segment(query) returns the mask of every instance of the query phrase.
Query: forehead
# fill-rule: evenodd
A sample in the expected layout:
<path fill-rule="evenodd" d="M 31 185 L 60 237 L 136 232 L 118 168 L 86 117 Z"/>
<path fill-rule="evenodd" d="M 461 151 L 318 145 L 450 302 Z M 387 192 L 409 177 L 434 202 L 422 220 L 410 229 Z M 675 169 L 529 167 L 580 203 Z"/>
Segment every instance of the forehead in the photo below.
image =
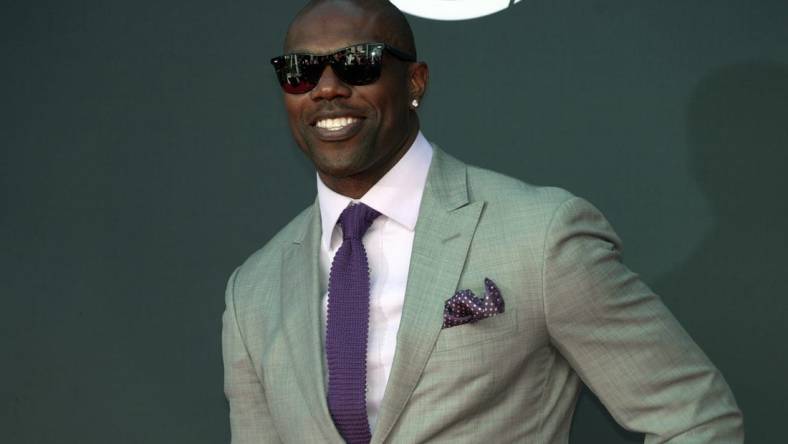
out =
<path fill-rule="evenodd" d="M 327 53 L 337 49 L 364 42 L 385 42 L 384 33 L 384 28 L 375 14 L 356 8 L 351 8 L 328 4 L 324 6 L 319 6 L 298 17 L 291 25 L 284 46 L 285 52 L 298 52 Z"/>

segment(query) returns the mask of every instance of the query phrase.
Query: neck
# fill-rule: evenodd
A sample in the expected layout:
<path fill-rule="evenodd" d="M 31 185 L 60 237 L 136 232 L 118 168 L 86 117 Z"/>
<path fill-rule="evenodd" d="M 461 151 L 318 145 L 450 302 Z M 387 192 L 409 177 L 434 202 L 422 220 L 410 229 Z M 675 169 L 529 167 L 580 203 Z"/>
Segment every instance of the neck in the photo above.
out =
<path fill-rule="evenodd" d="M 327 187 L 341 195 L 349 197 L 353 199 L 359 199 L 363 196 L 389 171 L 395 166 L 413 144 L 418 134 L 419 130 L 417 126 L 407 137 L 398 150 L 386 158 L 382 159 L 377 166 L 373 166 L 360 173 L 343 177 L 337 177 L 328 175 L 322 172 L 318 171 L 320 178 Z"/>

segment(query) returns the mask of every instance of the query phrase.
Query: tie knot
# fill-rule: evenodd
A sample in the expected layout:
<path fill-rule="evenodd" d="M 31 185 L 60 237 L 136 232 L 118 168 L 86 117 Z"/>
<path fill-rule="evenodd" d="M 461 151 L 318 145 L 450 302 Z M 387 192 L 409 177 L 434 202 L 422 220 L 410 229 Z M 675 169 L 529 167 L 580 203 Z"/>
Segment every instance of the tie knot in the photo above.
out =
<path fill-rule="evenodd" d="M 379 212 L 362 203 L 352 204 L 345 209 L 341 214 L 338 221 L 342 228 L 343 234 L 343 238 L 361 239 L 373 222 L 380 214 Z"/>

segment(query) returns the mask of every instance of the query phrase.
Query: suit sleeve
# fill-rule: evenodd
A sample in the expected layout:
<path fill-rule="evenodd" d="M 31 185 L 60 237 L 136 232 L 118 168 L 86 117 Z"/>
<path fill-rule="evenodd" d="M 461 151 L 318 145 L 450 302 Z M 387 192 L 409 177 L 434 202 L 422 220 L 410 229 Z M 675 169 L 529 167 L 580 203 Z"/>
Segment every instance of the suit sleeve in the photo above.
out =
<path fill-rule="evenodd" d="M 237 269 L 230 278 L 226 289 L 226 307 L 223 316 L 222 344 L 224 367 L 224 391 L 229 403 L 232 444 L 242 444 L 277 443 L 281 441 L 275 429 L 269 410 L 262 384 L 258 377 L 246 346 L 237 321 L 234 299 L 234 292 L 235 282 L 238 271 Z"/>
<path fill-rule="evenodd" d="M 543 293 L 547 323 L 552 342 L 573 367 L 580 377 L 599 398 L 619 424 L 628 429 L 644 433 L 646 443 L 743 443 L 742 417 L 730 389 L 719 372 L 679 324 L 659 298 L 632 272 L 621 263 L 620 240 L 600 212 L 586 201 L 572 197 L 556 210 L 545 237 L 543 273 Z"/>

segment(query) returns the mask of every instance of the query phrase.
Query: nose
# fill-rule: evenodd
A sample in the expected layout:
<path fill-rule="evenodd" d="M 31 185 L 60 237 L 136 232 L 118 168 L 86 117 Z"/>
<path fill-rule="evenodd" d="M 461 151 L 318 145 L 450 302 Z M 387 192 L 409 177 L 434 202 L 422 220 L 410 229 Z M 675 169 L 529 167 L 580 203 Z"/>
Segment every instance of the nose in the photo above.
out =
<path fill-rule="evenodd" d="M 346 98 L 351 94 L 351 90 L 349 86 L 337 77 L 330 65 L 326 65 L 318 82 L 314 89 L 310 92 L 313 100 L 329 100 L 337 98 Z"/>

